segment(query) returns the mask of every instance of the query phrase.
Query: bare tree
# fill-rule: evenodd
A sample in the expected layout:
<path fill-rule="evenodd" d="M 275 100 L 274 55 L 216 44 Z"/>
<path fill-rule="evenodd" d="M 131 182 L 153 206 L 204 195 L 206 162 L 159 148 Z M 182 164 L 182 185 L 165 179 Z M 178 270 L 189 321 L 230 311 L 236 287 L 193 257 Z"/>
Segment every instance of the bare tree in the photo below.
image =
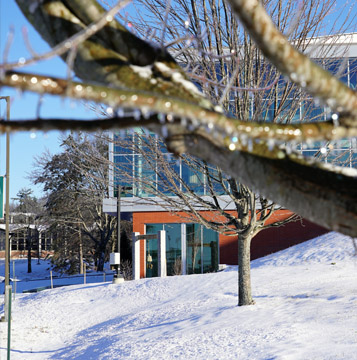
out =
<path fill-rule="evenodd" d="M 3 129 L 60 128 L 87 129 L 132 126 L 139 123 L 158 133 L 163 128 L 169 150 L 179 154 L 187 152 L 212 164 L 219 165 L 224 172 L 238 179 L 263 195 L 326 227 L 352 235 L 356 234 L 357 197 L 355 179 L 342 170 L 311 162 L 290 153 L 289 147 L 282 149 L 281 143 L 329 140 L 357 136 L 357 97 L 355 92 L 296 50 L 279 31 L 258 1 L 229 0 L 233 12 L 231 18 L 238 15 L 250 36 L 278 70 L 309 94 L 327 104 L 338 113 L 339 123 L 335 123 L 331 120 L 320 123 L 291 124 L 247 122 L 247 113 L 240 114 L 240 120 L 227 116 L 192 84 L 179 66 L 163 46 L 158 47 L 139 39 L 112 17 L 120 7 L 120 3 L 109 14 L 95 2 L 82 0 L 32 3 L 22 0 L 16 0 L 25 15 L 54 48 L 52 55 L 60 54 L 83 81 L 95 81 L 97 84 L 72 81 L 21 73 L 9 70 L 26 63 L 3 64 L 2 68 L 5 72 L 1 79 L 0 84 L 43 93 L 48 93 L 104 103 L 112 108 L 141 110 L 138 116 L 135 112 L 121 112 L 106 121 L 54 121 L 61 119 L 37 120 L 0 125 Z M 229 99 L 224 92 L 228 93 L 235 80 L 232 71 L 229 82 L 223 83 L 222 104 Z M 166 14 L 163 22 L 166 34 L 168 30 Z M 285 8 L 276 2 L 281 14 Z M 316 8 L 312 8 L 309 17 L 313 17 Z M 249 98 L 249 91 L 239 101 Z M 236 44 L 236 38 L 232 36 L 232 44 Z M 205 39 L 202 31 L 199 39 Z M 305 20 L 306 12 L 300 17 Z M 316 21 L 324 20 L 317 16 Z"/>
<path fill-rule="evenodd" d="M 312 113 L 314 103 L 291 82 L 286 82 L 264 58 L 249 36 L 239 24 L 226 4 L 211 0 L 198 3 L 185 0 L 170 1 L 169 5 L 164 1 L 159 0 L 137 1 L 150 15 L 147 20 L 139 16 L 134 21 L 136 28 L 144 34 L 148 28 L 155 30 L 154 38 L 159 43 L 165 43 L 202 89 L 203 93 L 226 112 L 240 119 L 252 119 L 258 122 L 289 123 L 306 119 L 315 120 L 323 115 L 323 111 L 317 115 Z M 226 178 L 218 168 L 214 169 L 187 156 L 181 158 L 193 171 L 198 183 L 203 176 L 201 187 L 207 187 L 207 197 L 203 198 L 173 170 L 174 166 L 165 164 L 166 155 L 160 154 L 161 145 L 156 145 L 151 141 L 140 139 L 133 152 L 141 155 L 146 163 L 155 171 L 159 184 L 143 170 L 144 176 L 136 179 L 140 185 L 163 199 L 168 208 L 187 212 L 187 217 L 219 232 L 238 235 L 239 251 L 238 255 L 239 273 L 239 305 L 253 304 L 250 282 L 250 249 L 251 239 L 259 232 L 268 227 L 282 225 L 296 218 L 295 214 L 278 220 L 267 226 L 267 221 L 279 207 L 260 196 L 260 208 L 257 213 L 256 201 L 258 197 L 251 189 L 231 178 Z M 320 10 L 316 11 L 316 4 L 304 2 L 300 4 L 300 9 L 291 1 L 266 1 L 265 3 L 281 31 L 286 33 L 303 52 L 311 45 L 314 35 L 320 33 L 323 21 L 331 9 L 334 1 L 322 1 Z M 217 188 L 235 204 L 236 215 L 226 210 L 227 204 L 221 203 Z M 333 43 L 324 48 L 314 50 L 320 61 L 331 51 Z M 245 142 L 248 148 L 253 148 L 252 140 L 243 137 L 241 142 Z M 233 150 L 239 138 L 233 136 L 230 146 Z M 195 247 L 193 241 L 192 254 L 192 263 L 195 258 Z M 300 117 L 300 108 L 303 101 L 305 110 Z M 209 210 L 209 219 L 204 215 L 203 210 Z M 255 176 L 265 177 L 264 172 Z M 207 131 L 213 130 L 207 125 Z M 175 198 L 166 195 L 175 194 Z M 166 27 L 162 31 L 162 23 Z M 342 28 L 349 24 L 343 23 Z M 129 178 L 132 173 L 129 168 Z"/>
<path fill-rule="evenodd" d="M 133 197 L 125 198 L 126 205 L 141 203 L 157 205 L 182 217 L 185 222 L 191 222 L 203 224 L 207 228 L 223 234 L 238 237 L 239 250 L 238 254 L 239 274 L 239 305 L 245 305 L 252 304 L 250 272 L 250 247 L 252 238 L 261 231 L 267 228 L 280 226 L 298 217 L 288 211 L 275 217 L 274 221 L 268 221 L 280 207 L 264 198 L 257 195 L 246 186 L 227 176 L 218 168 L 210 165 L 188 155 L 177 157 L 172 156 L 158 137 L 149 135 L 137 130 L 122 138 L 119 136 L 114 138 L 114 147 L 118 149 L 113 163 L 114 180 L 120 182 L 124 188 L 125 192 L 130 193 Z M 197 252 L 201 244 L 194 235 L 190 239 L 192 268 L 196 262 Z"/>
<path fill-rule="evenodd" d="M 99 155 L 105 158 L 107 145 L 100 141 L 100 137 L 95 139 L 78 134 L 77 136 L 71 135 L 65 138 L 62 145 L 64 149 L 62 153 L 54 155 L 44 155 L 37 160 L 37 165 L 32 175 L 35 184 L 41 184 L 47 195 L 47 200 L 45 207 L 47 211 L 46 218 L 52 224 L 53 232 L 57 234 L 55 251 L 59 254 L 60 265 L 69 266 L 70 271 L 82 270 L 83 258 L 89 262 L 93 259 L 98 270 L 102 271 L 109 247 L 116 222 L 114 217 L 104 213 L 101 204 L 103 197 L 108 196 L 108 185 L 107 180 L 108 172 L 107 163 L 92 161 L 93 158 L 97 159 Z M 85 153 L 87 157 L 81 157 L 80 153 Z M 64 259 L 68 263 L 61 263 Z"/>

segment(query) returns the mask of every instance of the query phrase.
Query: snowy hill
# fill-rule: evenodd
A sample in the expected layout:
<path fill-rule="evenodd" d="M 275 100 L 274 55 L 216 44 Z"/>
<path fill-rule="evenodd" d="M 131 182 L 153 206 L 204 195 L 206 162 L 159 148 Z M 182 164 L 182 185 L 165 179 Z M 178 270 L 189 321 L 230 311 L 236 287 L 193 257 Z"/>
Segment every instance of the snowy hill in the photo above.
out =
<path fill-rule="evenodd" d="M 357 257 L 353 256 L 354 250 L 351 239 L 335 233 L 330 233 L 310 241 L 252 262 L 253 295 L 257 303 L 255 306 L 237 307 L 237 273 L 234 267 L 220 273 L 148 279 L 128 282 L 118 285 L 103 283 L 69 286 L 32 294 L 18 294 L 14 303 L 11 359 L 31 360 L 40 359 L 206 359 L 357 359 Z M 6 338 L 6 323 L 0 323 L 0 358 L 5 358 Z"/>

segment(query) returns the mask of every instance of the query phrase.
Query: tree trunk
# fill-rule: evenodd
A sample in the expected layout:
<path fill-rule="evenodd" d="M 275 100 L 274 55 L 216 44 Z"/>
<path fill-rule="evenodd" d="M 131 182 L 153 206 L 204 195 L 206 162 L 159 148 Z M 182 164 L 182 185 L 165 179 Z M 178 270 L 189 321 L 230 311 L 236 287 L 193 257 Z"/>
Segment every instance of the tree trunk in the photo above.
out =
<path fill-rule="evenodd" d="M 83 271 L 84 267 L 83 254 L 83 249 L 82 244 L 80 241 L 79 248 L 79 270 L 80 274 L 83 274 L 84 270 Z"/>
<path fill-rule="evenodd" d="M 239 281 L 238 279 L 239 291 L 238 290 L 239 299 L 238 306 L 249 305 L 255 304 L 252 297 L 251 290 L 250 260 L 250 248 L 252 236 L 250 235 L 246 236 L 242 235 L 238 235 L 238 249 Z"/>
<path fill-rule="evenodd" d="M 36 237 L 37 243 L 37 250 L 38 260 L 38 264 L 40 264 L 40 261 L 42 249 L 41 246 L 42 246 L 41 239 L 41 234 L 36 228 L 35 230 Z"/>
<path fill-rule="evenodd" d="M 28 227 L 27 234 L 27 241 L 28 259 L 28 273 L 32 273 L 32 252 L 31 254 L 32 246 L 32 235 L 30 227 Z"/>
<path fill-rule="evenodd" d="M 98 254 L 97 267 L 97 271 L 102 271 L 104 270 L 105 254 L 105 249 L 100 249 Z"/>
<path fill-rule="evenodd" d="M 80 269 L 80 274 L 83 274 L 84 270 L 83 252 L 83 246 L 81 232 L 79 229 L 79 260 L 80 264 L 79 265 Z"/>

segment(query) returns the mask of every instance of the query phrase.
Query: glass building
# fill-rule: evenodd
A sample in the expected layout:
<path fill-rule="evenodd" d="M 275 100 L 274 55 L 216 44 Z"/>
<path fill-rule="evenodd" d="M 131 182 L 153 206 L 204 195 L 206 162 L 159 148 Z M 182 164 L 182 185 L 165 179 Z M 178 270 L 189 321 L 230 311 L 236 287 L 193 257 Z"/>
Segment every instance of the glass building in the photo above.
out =
<path fill-rule="evenodd" d="M 168 151 L 157 135 L 146 133 L 141 128 L 113 134 L 109 148 L 109 155 L 112 165 L 110 171 L 110 199 L 104 199 L 104 211 L 115 214 L 116 210 L 116 198 L 120 184 L 121 210 L 129 214 L 142 213 L 139 221 L 133 216 L 134 228 L 146 234 L 153 234 L 166 229 L 166 258 L 168 275 L 173 275 L 181 271 L 188 274 L 217 271 L 218 267 L 220 247 L 218 234 L 198 224 L 185 223 L 177 218 L 161 217 L 157 219 L 150 218 L 150 213 L 161 213 L 168 212 L 167 207 L 160 206 L 160 198 L 155 202 L 149 200 L 158 197 L 159 193 L 171 196 L 170 190 L 165 184 L 165 173 L 161 169 L 160 157 L 148 148 L 153 146 L 157 148 L 174 170 L 195 193 L 200 196 L 208 195 L 207 177 L 194 166 L 188 166 L 184 161 L 175 159 Z M 280 98 L 273 100 L 267 95 L 263 109 L 259 113 L 260 119 L 265 122 L 278 121 L 292 123 L 325 121 L 331 118 L 332 112 L 328 106 L 320 104 L 299 89 L 294 89 L 285 100 L 281 107 Z M 344 35 L 334 46 L 338 48 L 333 55 L 322 60 L 315 59 L 321 66 L 335 74 L 352 89 L 357 89 L 357 33 Z M 306 144 L 295 144 L 295 150 L 307 157 L 311 157 L 340 166 L 357 168 L 357 145 L 356 138 L 331 142 L 317 142 Z M 148 240 L 145 251 L 147 277 L 157 276 L 157 242 Z M 252 119 L 257 115 L 254 106 L 254 94 L 252 94 L 250 115 Z M 213 184 L 222 199 L 226 196 L 218 184 Z M 278 82 L 278 90 L 285 80 L 281 78 Z M 350 51 L 338 50 L 345 48 L 347 43 Z M 177 181 L 177 185 L 182 191 L 182 183 Z M 314 48 L 310 51 L 310 56 L 314 56 Z"/>

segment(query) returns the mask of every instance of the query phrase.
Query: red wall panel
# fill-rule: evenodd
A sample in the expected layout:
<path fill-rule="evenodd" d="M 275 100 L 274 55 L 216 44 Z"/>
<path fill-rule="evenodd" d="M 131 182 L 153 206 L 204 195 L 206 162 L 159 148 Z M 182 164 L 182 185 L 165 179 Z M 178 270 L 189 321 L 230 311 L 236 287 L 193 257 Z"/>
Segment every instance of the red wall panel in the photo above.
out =
<path fill-rule="evenodd" d="M 262 231 L 253 238 L 251 248 L 251 259 L 255 259 L 286 248 L 313 238 L 327 232 L 327 230 L 306 220 L 292 222 L 280 227 L 267 229 Z M 192 220 L 185 220 L 185 213 L 153 212 L 142 212 L 138 213 L 133 213 L 133 231 L 144 235 L 145 224 L 154 223 L 177 223 L 192 222 Z M 220 263 L 233 265 L 237 263 L 238 253 L 237 236 L 231 236 L 219 235 L 220 251 Z M 271 223 L 277 220 L 281 220 L 292 214 L 289 210 L 281 210 L 276 212 L 268 222 Z M 145 277 L 144 268 L 144 248 L 142 245 L 141 250 L 141 277 Z M 212 216 L 207 213 L 207 217 Z"/>

